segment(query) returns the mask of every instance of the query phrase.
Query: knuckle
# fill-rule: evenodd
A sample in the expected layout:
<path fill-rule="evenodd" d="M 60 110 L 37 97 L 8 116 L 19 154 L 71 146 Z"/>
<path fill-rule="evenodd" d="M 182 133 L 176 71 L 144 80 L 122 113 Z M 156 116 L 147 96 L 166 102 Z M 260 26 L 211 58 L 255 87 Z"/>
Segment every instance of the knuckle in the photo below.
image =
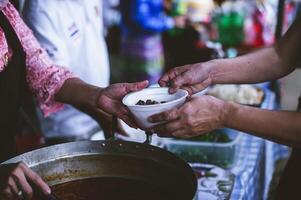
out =
<path fill-rule="evenodd" d="M 18 179 L 19 175 L 19 169 L 17 168 L 12 171 L 10 176 L 14 179 Z"/>
<path fill-rule="evenodd" d="M 24 164 L 26 163 L 20 162 L 17 164 L 17 168 L 25 169 L 27 166 Z"/>
<path fill-rule="evenodd" d="M 177 86 L 178 84 L 178 79 L 175 79 L 171 81 L 171 85 L 173 86 Z"/>
<path fill-rule="evenodd" d="M 194 125 L 194 121 L 192 119 L 188 118 L 187 123 L 187 124 L 189 127 L 193 127 Z"/>
<path fill-rule="evenodd" d="M 11 179 L 7 181 L 7 184 L 6 182 L 7 187 L 14 187 L 13 181 Z"/>
<path fill-rule="evenodd" d="M 187 117 L 186 118 L 186 124 L 190 127 L 194 125 L 194 118 L 190 116 L 189 116 Z"/>
<path fill-rule="evenodd" d="M 191 112 L 191 108 L 190 104 L 189 104 L 185 105 L 185 106 L 183 110 L 183 112 L 185 115 L 189 115 Z"/>

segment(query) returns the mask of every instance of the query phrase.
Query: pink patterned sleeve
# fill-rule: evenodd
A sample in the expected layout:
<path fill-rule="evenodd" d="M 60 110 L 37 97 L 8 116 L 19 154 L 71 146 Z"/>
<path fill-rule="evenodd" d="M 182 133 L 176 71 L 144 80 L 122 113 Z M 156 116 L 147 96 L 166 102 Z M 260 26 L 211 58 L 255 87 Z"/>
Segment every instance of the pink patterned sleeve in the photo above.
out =
<path fill-rule="evenodd" d="M 44 114 L 44 116 L 47 116 L 54 112 L 60 110 L 64 105 L 55 101 L 54 96 L 60 89 L 64 83 L 67 79 L 75 77 L 75 75 L 63 67 L 55 66 L 50 59 L 44 49 L 42 49 L 32 32 L 26 25 L 21 18 L 17 10 L 9 3 L 2 9 L 2 10 L 9 20 L 17 34 L 25 51 L 26 55 L 27 81 L 30 89 L 37 99 L 39 103 L 40 107 Z"/>

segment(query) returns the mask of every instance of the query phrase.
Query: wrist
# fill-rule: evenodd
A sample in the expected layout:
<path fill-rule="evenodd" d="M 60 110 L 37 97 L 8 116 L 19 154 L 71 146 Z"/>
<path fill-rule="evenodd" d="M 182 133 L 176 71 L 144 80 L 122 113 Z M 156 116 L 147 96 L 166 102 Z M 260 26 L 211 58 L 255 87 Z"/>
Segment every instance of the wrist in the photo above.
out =
<path fill-rule="evenodd" d="M 222 112 L 221 117 L 221 123 L 223 127 L 231 128 L 232 127 L 231 123 L 232 124 L 236 111 L 237 113 L 238 108 L 238 104 L 234 103 L 235 102 L 230 102 L 224 101 L 223 104 L 221 112 Z"/>
<path fill-rule="evenodd" d="M 218 84 L 216 76 L 217 73 L 218 75 L 218 66 L 220 62 L 220 59 L 216 59 L 214 60 L 209 61 L 205 63 L 204 62 L 204 67 L 208 75 L 208 79 L 210 79 L 212 85 L 213 84 Z"/>

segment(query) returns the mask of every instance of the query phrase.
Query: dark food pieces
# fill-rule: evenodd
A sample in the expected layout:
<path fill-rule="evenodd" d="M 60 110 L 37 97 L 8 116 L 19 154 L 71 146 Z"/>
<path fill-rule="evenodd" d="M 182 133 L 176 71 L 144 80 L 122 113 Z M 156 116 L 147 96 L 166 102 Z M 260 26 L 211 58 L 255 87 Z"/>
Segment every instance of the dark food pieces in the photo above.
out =
<path fill-rule="evenodd" d="M 166 103 L 166 101 L 156 102 L 158 101 L 147 99 L 149 100 L 143 101 L 144 100 L 140 100 L 135 104 L 138 105 L 151 105 L 162 104 Z"/>

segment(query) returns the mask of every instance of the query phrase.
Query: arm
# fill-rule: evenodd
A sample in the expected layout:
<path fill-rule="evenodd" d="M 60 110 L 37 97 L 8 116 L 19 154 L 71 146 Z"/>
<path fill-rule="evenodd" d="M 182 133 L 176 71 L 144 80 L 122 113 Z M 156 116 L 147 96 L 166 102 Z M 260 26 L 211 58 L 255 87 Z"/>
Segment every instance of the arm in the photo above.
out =
<path fill-rule="evenodd" d="M 224 125 L 227 127 L 240 130 L 244 132 L 251 133 L 256 136 L 271 140 L 276 142 L 295 147 L 301 147 L 301 113 L 297 112 L 277 111 L 272 111 L 249 107 L 236 104 L 232 103 L 226 103 L 227 110 L 227 116 L 224 120 Z"/>
<path fill-rule="evenodd" d="M 299 17 L 284 36 L 275 46 L 257 51 L 253 53 L 242 56 L 232 59 L 225 59 L 213 60 L 208 62 L 180 67 L 173 69 L 164 75 L 160 80 L 160 85 L 163 86 L 170 84 L 172 88 L 171 93 L 181 87 L 187 90 L 191 93 L 196 93 L 211 84 L 230 83 L 256 83 L 279 78 L 284 76 L 293 71 L 301 60 L 301 40 L 300 36 L 301 32 L 301 17 Z"/>
<path fill-rule="evenodd" d="M 163 32 L 163 31 L 171 29 L 174 25 L 173 19 L 163 14 L 163 13 L 151 13 L 150 3 L 144 0 L 135 0 L 133 1 L 132 1 L 130 9 L 131 9 L 130 16 L 131 20 L 143 30 L 149 31 L 152 32 Z M 163 12 L 163 3 L 162 5 L 162 12 Z"/>
<path fill-rule="evenodd" d="M 298 18 L 290 28 L 283 38 L 272 47 L 260 50 L 256 52 L 232 59 L 224 59 L 211 62 L 213 67 L 209 71 L 213 83 L 254 83 L 277 79 L 282 77 L 292 72 L 296 68 L 298 64 L 301 60 L 300 54 L 301 50 L 301 40 L 300 36 L 301 32 L 301 18 Z"/>
<path fill-rule="evenodd" d="M 60 89 L 55 95 L 55 100 L 61 102 L 70 104 L 83 111 L 89 114 L 93 117 L 96 118 L 103 114 L 103 112 L 108 113 L 114 115 L 118 117 L 133 127 L 136 127 L 135 124 L 130 116 L 129 110 L 121 102 L 123 97 L 128 93 L 140 90 L 144 88 L 148 85 L 148 81 L 141 82 L 137 83 L 125 83 L 115 84 L 110 86 L 106 88 L 100 88 L 86 83 L 77 78 L 73 78 L 66 80 Z M 75 92 L 79 90 L 81 92 Z"/>

